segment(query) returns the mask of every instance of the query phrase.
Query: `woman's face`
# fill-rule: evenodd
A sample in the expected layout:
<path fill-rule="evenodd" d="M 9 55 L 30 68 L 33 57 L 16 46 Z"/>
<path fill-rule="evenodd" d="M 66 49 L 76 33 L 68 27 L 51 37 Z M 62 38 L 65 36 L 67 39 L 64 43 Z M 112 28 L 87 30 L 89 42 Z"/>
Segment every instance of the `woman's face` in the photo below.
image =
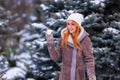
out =
<path fill-rule="evenodd" d="M 72 20 L 68 20 L 66 24 L 67 24 L 67 28 L 70 33 L 73 34 L 74 34 L 76 30 L 76 26 L 74 25 Z"/>

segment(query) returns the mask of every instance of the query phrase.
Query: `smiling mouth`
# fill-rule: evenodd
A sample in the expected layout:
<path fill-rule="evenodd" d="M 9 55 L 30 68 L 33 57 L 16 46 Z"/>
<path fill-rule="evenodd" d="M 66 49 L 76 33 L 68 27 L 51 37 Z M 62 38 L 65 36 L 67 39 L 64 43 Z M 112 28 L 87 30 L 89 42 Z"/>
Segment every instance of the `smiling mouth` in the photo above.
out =
<path fill-rule="evenodd" d="M 70 31 L 73 31 L 73 29 L 70 29 Z"/>

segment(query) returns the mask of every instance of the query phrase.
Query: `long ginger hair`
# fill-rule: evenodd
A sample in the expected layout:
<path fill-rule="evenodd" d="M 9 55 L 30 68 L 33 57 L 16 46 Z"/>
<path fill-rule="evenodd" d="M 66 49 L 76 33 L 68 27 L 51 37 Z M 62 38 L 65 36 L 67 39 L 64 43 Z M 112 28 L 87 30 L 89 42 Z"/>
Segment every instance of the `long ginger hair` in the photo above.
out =
<path fill-rule="evenodd" d="M 81 26 L 78 25 L 78 22 L 77 24 L 74 20 L 73 23 L 76 27 L 75 35 L 73 36 L 72 37 L 73 43 L 76 48 L 78 49 L 76 50 L 82 50 L 82 46 L 79 41 L 78 38 L 79 35 L 81 31 L 81 27 L 80 29 Z M 67 31 L 63 33 L 62 42 L 62 47 L 66 47 L 67 49 L 68 39 L 69 35 L 71 35 L 68 30 Z"/>

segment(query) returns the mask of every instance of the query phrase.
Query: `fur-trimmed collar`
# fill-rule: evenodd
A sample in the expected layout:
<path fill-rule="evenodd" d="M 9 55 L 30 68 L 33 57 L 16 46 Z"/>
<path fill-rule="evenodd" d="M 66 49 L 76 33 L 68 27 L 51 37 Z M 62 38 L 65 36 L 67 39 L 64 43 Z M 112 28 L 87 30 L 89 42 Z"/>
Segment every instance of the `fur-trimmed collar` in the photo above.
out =
<path fill-rule="evenodd" d="M 88 35 L 86 31 L 85 31 L 83 27 L 81 27 L 81 32 L 78 37 L 79 42 L 80 41 L 87 35 Z M 68 40 L 68 42 L 73 44 L 73 41 L 71 35 L 69 35 Z M 61 33 L 61 37 L 63 37 L 63 32 L 64 34 L 67 30 L 67 28 L 63 28 L 65 29 L 62 29 Z"/>

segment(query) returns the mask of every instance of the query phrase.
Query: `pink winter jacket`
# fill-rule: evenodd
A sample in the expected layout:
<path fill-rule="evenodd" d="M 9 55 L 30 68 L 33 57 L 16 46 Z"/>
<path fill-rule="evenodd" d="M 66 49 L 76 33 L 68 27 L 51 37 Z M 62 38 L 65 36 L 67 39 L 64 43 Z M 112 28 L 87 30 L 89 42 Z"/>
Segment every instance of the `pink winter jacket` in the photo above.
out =
<path fill-rule="evenodd" d="M 92 50 L 92 45 L 91 41 L 89 37 L 89 35 L 82 27 L 82 31 L 78 38 L 83 48 L 83 50 L 81 51 L 76 50 L 74 46 L 73 47 L 73 43 L 71 38 L 69 35 L 67 49 L 62 47 L 61 44 L 61 38 L 60 39 L 57 45 L 58 46 L 53 46 L 55 45 L 50 43 L 46 44 L 48 45 L 48 50 L 51 58 L 55 61 L 59 59 L 60 58 L 62 58 L 62 65 L 60 74 L 59 79 L 60 80 L 86 80 L 85 70 L 86 71 L 87 71 L 88 78 L 95 76 L 94 58 Z M 61 36 L 62 38 L 62 35 L 66 29 L 66 28 L 62 30 L 61 32 Z M 76 55 L 73 54 L 77 53 L 76 54 Z"/>

